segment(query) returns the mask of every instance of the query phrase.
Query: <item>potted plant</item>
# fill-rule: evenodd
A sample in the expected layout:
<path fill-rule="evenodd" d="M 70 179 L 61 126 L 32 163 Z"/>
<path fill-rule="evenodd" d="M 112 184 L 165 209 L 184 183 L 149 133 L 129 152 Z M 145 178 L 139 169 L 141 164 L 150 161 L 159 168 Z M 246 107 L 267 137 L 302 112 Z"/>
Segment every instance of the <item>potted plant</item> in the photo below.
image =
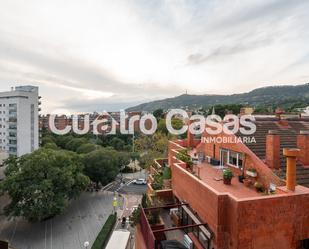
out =
<path fill-rule="evenodd" d="M 165 189 L 170 189 L 171 187 L 171 171 L 170 167 L 164 167 L 163 172 L 163 184 Z"/>
<path fill-rule="evenodd" d="M 241 175 L 240 176 L 239 174 L 238 179 L 240 183 L 244 183 L 243 182 L 245 178 L 244 174 Z"/>
<path fill-rule="evenodd" d="M 246 170 L 246 174 L 249 176 L 253 177 L 257 177 L 257 172 L 255 168 L 250 168 Z"/>
<path fill-rule="evenodd" d="M 186 163 L 188 170 L 189 168 L 192 172 L 193 168 L 193 162 L 191 158 L 187 153 L 188 153 L 187 150 L 181 150 L 183 151 L 179 151 L 179 152 L 176 156 L 176 158 L 185 163 Z"/>
<path fill-rule="evenodd" d="M 229 185 L 231 185 L 231 181 L 234 175 L 233 174 L 232 170 L 230 169 L 224 169 L 223 172 L 223 180 L 224 184 Z"/>
<path fill-rule="evenodd" d="M 263 184 L 257 181 L 258 182 L 255 182 L 254 186 L 257 192 L 264 192 L 264 188 Z"/>

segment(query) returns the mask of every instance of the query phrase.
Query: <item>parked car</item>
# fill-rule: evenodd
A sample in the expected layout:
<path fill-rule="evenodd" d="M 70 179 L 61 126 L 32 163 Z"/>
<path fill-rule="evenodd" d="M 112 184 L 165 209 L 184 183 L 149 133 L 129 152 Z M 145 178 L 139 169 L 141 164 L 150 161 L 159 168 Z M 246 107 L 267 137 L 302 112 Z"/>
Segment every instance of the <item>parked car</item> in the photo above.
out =
<path fill-rule="evenodd" d="M 137 179 L 133 181 L 134 184 L 139 185 L 146 185 L 147 183 L 147 181 L 146 180 L 141 178 L 142 179 Z"/>

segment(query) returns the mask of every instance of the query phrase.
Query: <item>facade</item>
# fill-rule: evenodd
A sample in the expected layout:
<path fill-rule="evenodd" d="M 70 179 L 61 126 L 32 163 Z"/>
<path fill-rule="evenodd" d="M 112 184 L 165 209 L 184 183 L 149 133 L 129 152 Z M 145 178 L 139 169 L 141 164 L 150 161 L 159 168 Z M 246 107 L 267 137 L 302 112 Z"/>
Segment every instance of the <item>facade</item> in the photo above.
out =
<path fill-rule="evenodd" d="M 39 122 L 38 118 L 39 108 L 39 104 L 38 87 L 32 86 L 17 86 L 19 87 L 12 88 L 11 91 L 0 93 L 0 149 L 1 149 L 11 155 L 21 156 L 28 153 L 30 153 L 39 148 L 39 130 L 38 126 Z"/>
<path fill-rule="evenodd" d="M 163 248 L 163 241 L 177 241 L 188 248 L 213 249 L 309 249 L 309 190 L 306 179 L 308 167 L 307 160 L 309 153 L 309 143 L 308 126 L 306 121 L 269 120 L 257 122 L 256 144 L 239 142 L 240 135 L 220 134 L 215 136 L 204 133 L 201 139 L 196 139 L 189 132 L 186 140 L 169 141 L 169 150 L 165 165 L 156 166 L 156 171 L 168 166 L 171 170 L 171 187 L 160 190 L 152 191 L 154 175 L 151 171 L 148 187 L 148 195 L 152 202 L 152 206 L 143 208 L 141 212 L 140 224 L 136 227 L 136 249 L 152 249 Z M 230 168 L 234 175 L 230 185 L 224 184 L 223 171 Z M 154 223 L 152 217 L 160 215 Z M 167 195 L 170 201 L 164 201 Z"/>

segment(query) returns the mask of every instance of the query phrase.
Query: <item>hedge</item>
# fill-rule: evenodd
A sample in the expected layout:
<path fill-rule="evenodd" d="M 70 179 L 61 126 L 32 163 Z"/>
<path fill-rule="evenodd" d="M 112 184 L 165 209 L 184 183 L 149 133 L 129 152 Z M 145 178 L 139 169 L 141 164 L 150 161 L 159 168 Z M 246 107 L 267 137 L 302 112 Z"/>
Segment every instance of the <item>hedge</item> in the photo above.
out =
<path fill-rule="evenodd" d="M 112 232 L 117 219 L 117 214 L 115 213 L 116 214 L 111 214 L 108 218 L 101 230 L 91 248 L 92 249 L 101 249 L 105 248 L 105 247 Z"/>

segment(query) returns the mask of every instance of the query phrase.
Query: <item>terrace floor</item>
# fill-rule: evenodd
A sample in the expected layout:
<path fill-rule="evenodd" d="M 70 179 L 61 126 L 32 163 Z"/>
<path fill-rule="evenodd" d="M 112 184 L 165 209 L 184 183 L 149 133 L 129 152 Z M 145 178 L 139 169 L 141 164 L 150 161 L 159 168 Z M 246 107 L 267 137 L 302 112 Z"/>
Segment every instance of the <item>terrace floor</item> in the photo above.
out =
<path fill-rule="evenodd" d="M 223 182 L 223 171 L 221 168 L 213 166 L 207 163 L 200 163 L 197 165 L 195 165 L 194 170 L 201 180 L 216 191 L 220 193 L 228 193 L 238 199 L 243 198 L 261 197 L 262 195 L 261 193 L 255 192 L 257 191 L 253 188 L 246 187 L 243 183 L 240 183 L 237 176 L 233 177 L 231 185 L 225 185 Z M 199 174 L 197 173 L 199 170 Z"/>
<path fill-rule="evenodd" d="M 180 230 L 176 230 L 165 232 L 166 238 L 168 240 L 176 240 L 182 243 L 184 238 L 185 233 L 182 230 L 178 229 Z M 171 228 L 175 226 L 172 221 L 170 217 L 169 212 L 168 210 L 163 210 L 161 214 L 161 216 L 164 222 L 166 228 Z"/>

